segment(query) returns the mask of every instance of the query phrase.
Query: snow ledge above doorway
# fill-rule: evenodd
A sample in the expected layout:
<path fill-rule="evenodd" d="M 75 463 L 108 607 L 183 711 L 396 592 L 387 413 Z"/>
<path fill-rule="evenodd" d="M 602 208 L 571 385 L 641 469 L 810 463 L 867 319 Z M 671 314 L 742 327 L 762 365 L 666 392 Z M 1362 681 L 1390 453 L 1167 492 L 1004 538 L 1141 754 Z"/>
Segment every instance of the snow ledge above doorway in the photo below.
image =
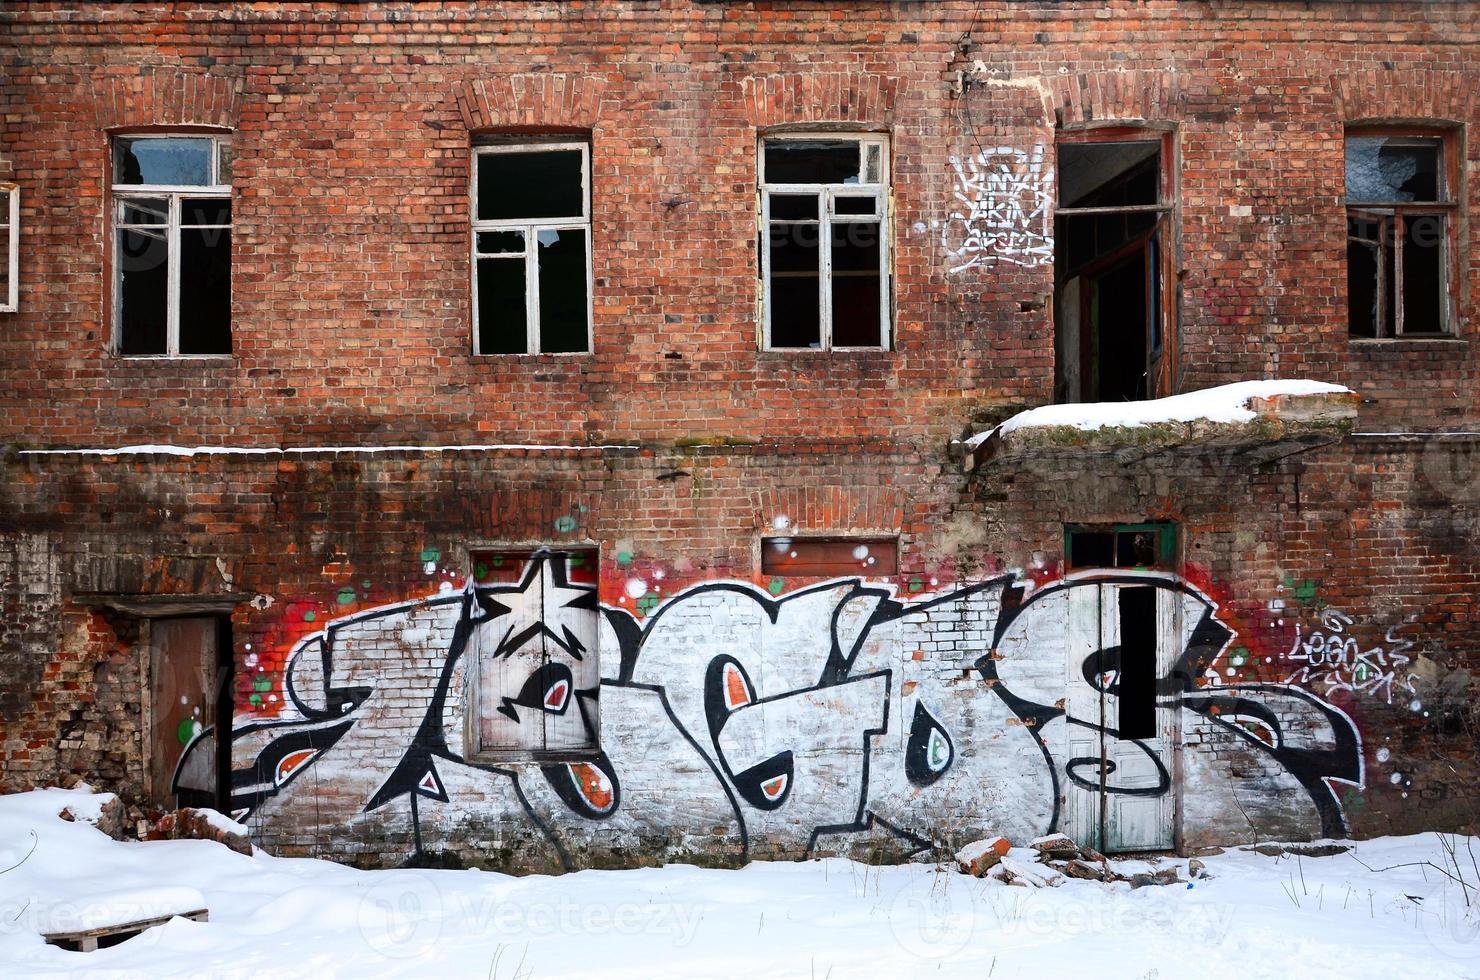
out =
<path fill-rule="evenodd" d="M 988 460 L 1030 457 L 1044 459 L 1091 455 L 1113 455 L 1123 464 L 1174 450 L 1231 450 L 1252 452 L 1257 460 L 1278 457 L 1286 446 L 1293 452 L 1342 439 L 1354 429 L 1360 396 L 1344 386 L 1318 381 L 1289 379 L 1240 382 L 1157 399 L 1138 401 L 1049 405 L 1023 411 L 965 441 L 968 469 L 976 469 Z"/>

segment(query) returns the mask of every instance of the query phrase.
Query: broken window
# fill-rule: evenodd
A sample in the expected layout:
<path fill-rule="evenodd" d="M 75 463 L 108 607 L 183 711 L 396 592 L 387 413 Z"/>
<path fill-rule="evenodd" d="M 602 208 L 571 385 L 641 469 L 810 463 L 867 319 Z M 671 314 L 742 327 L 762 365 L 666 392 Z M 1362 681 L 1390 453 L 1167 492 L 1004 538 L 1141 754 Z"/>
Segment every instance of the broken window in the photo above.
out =
<path fill-rule="evenodd" d="M 1171 567 L 1174 561 L 1175 535 L 1172 526 L 1164 524 L 1134 524 L 1136 525 L 1072 526 L 1066 528 L 1066 553 L 1070 570 L 1101 568 L 1142 569 Z"/>
<path fill-rule="evenodd" d="M 20 218 L 19 211 L 19 187 L 10 183 L 0 183 L 0 312 L 15 312 L 18 308 L 18 275 Z"/>
<path fill-rule="evenodd" d="M 481 146 L 476 148 L 473 188 L 474 354 L 583 353 L 591 351 L 589 149 L 586 143 L 548 142 Z"/>
<path fill-rule="evenodd" d="M 886 348 L 889 342 L 887 141 L 880 137 L 799 136 L 769 137 L 761 142 L 760 181 L 762 240 L 759 258 L 763 305 L 764 345 L 767 349 L 807 349 Z"/>
<path fill-rule="evenodd" d="M 1345 186 L 1347 211 L 1348 319 L 1350 336 L 1369 338 L 1446 334 L 1449 329 L 1449 261 L 1453 203 L 1449 191 L 1446 139 L 1441 135 L 1400 134 L 1350 132 L 1345 139 Z"/>
<path fill-rule="evenodd" d="M 893 537 L 766 537 L 761 541 L 761 568 L 763 574 L 787 576 L 892 576 L 898 573 L 898 542 Z"/>
<path fill-rule="evenodd" d="M 223 136 L 143 135 L 115 138 L 113 145 L 113 234 L 115 347 L 124 356 L 193 356 L 230 354 L 230 278 L 232 211 L 228 143 Z"/>
<path fill-rule="evenodd" d="M 485 550 L 472 553 L 472 569 L 480 613 L 488 618 L 476 627 L 471 658 L 472 705 L 475 751 L 503 758 L 517 757 L 546 759 L 594 754 L 599 746 L 598 556 L 595 548 Z"/>
<path fill-rule="evenodd" d="M 1165 238 L 1172 207 L 1168 163 L 1171 143 L 1168 135 L 1094 131 L 1065 134 L 1058 143 L 1059 199 L 1055 219 L 1055 305 L 1056 401 L 1065 402 L 1138 400 L 1166 394 L 1171 387 L 1171 340 L 1164 326 Z"/>

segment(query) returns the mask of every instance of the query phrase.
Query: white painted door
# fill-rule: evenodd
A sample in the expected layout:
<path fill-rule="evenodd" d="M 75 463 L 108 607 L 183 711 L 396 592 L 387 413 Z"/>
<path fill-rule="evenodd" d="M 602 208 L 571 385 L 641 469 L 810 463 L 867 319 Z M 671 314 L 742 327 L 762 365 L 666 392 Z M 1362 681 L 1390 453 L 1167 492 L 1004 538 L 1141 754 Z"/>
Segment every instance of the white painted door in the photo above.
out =
<path fill-rule="evenodd" d="M 1172 848 L 1175 798 L 1173 778 L 1177 731 L 1172 698 L 1158 698 L 1157 682 L 1168 676 L 1176 657 L 1180 610 L 1179 593 L 1150 582 L 1122 581 L 1086 584 L 1072 589 L 1068 609 L 1068 760 L 1066 764 L 1066 831 L 1077 841 L 1104 851 L 1156 850 Z"/>

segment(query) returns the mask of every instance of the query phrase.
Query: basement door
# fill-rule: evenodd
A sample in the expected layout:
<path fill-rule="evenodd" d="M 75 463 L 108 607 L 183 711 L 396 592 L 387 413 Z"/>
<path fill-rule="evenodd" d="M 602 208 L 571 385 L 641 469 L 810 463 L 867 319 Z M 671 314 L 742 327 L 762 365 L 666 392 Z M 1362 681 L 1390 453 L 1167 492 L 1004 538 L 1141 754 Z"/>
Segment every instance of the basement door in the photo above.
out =
<path fill-rule="evenodd" d="M 598 720 L 594 703 L 583 703 L 580 692 L 596 691 L 600 682 L 598 655 L 599 613 L 596 586 L 599 564 L 595 549 L 480 552 L 473 555 L 475 576 L 480 586 L 493 585 L 487 594 L 498 614 L 480 627 L 474 642 L 477 660 L 476 751 L 510 757 L 561 759 L 596 752 Z M 493 584 L 511 582 L 508 588 Z"/>
<path fill-rule="evenodd" d="M 1178 648 L 1180 604 L 1177 591 L 1125 579 L 1113 582 L 1088 582 L 1070 590 L 1068 609 L 1068 755 L 1066 795 L 1066 831 L 1079 843 L 1106 852 L 1171 849 L 1174 844 L 1173 756 L 1177 745 L 1176 713 L 1172 703 L 1157 698 L 1158 679 L 1169 676 Z"/>
<path fill-rule="evenodd" d="M 151 803 L 169 810 L 181 805 L 218 806 L 222 787 L 222 759 L 214 735 L 218 715 L 230 715 L 229 701 L 222 707 L 223 698 L 229 698 L 229 662 L 223 663 L 230 648 L 228 626 L 218 617 L 158 618 L 149 621 L 151 719 L 150 744 Z M 187 755 L 187 748 L 199 739 L 208 743 Z"/>

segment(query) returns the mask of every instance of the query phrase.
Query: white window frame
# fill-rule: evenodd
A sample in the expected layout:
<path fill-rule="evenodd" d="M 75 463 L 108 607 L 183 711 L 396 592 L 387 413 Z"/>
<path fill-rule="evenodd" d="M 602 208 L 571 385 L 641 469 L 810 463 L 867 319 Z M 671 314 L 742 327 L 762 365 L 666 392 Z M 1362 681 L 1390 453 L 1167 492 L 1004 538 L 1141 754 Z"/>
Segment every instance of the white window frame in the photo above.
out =
<path fill-rule="evenodd" d="M 892 343 L 892 271 L 891 200 L 889 140 L 888 134 L 840 132 L 790 132 L 764 134 L 757 143 L 758 211 L 760 238 L 762 350 L 795 353 L 815 351 L 890 351 Z M 770 256 L 770 198 L 771 194 L 817 194 L 819 205 L 818 223 L 819 245 L 819 348 L 775 347 L 771 345 L 772 299 Z M 831 225 L 838 223 L 871 223 L 878 223 L 880 238 L 880 305 L 879 344 L 863 346 L 833 346 L 832 311 Z M 815 140 L 857 140 L 859 148 L 859 184 L 768 183 L 765 172 L 765 151 L 768 143 Z M 876 202 L 875 215 L 837 215 L 836 199 L 849 197 L 872 197 Z M 866 171 L 869 146 L 879 146 L 878 180 L 870 182 Z"/>
<path fill-rule="evenodd" d="M 19 244 L 20 234 L 20 192 L 18 184 L 0 182 L 0 192 L 8 201 L 0 210 L 0 234 L 7 240 L 7 293 L 0 299 L 0 312 L 16 312 L 18 307 Z"/>
<path fill-rule="evenodd" d="M 209 141 L 211 148 L 211 175 L 217 183 L 209 185 L 112 184 L 109 206 L 109 246 L 112 263 L 111 302 L 111 348 L 116 355 L 133 359 L 231 359 L 234 354 L 183 354 L 179 352 L 180 240 L 182 200 L 192 198 L 228 198 L 232 205 L 232 225 L 190 227 L 234 229 L 235 205 L 232 184 L 219 184 L 221 171 L 221 146 L 227 134 L 188 132 L 159 132 L 143 134 L 117 133 L 109 138 L 109 161 L 112 166 L 115 140 L 176 139 L 200 139 Z M 167 256 L 167 340 L 165 354 L 122 354 L 122 271 L 118 253 L 118 231 L 142 228 L 157 229 L 166 228 Z M 132 225 L 121 222 L 123 202 L 135 198 L 167 198 L 168 212 L 166 225 Z"/>
<path fill-rule="evenodd" d="M 593 255 L 591 225 L 590 143 L 582 141 L 533 141 L 474 146 L 469 200 L 472 332 L 472 351 L 475 356 L 514 356 L 570 357 L 589 356 L 594 352 L 593 293 Z M 580 217 L 481 220 L 477 218 L 479 158 L 485 155 L 528 152 L 547 152 L 577 149 L 581 154 L 581 195 L 582 213 Z M 584 351 L 540 352 L 538 249 L 535 237 L 540 230 L 583 230 L 586 248 L 586 347 Z M 523 354 L 486 354 L 481 350 L 479 322 L 478 260 L 484 258 L 511 261 L 522 254 L 525 262 L 525 303 L 526 349 Z M 476 244 L 479 232 L 521 232 L 524 236 L 524 253 L 480 253 Z"/>

